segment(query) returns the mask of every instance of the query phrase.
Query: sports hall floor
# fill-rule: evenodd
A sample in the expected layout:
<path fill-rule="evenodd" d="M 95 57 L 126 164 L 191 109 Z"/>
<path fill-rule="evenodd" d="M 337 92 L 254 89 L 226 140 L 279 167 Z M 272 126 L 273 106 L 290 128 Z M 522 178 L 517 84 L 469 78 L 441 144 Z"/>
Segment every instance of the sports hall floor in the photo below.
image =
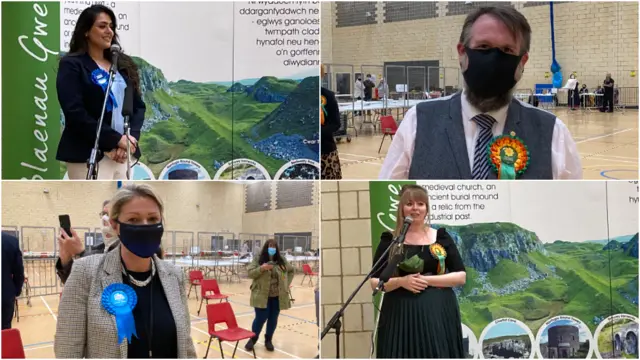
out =
<path fill-rule="evenodd" d="M 292 308 L 281 312 L 273 340 L 275 352 L 268 352 L 264 346 L 264 327 L 255 349 L 257 358 L 314 358 L 318 353 L 318 329 L 316 323 L 314 295 L 314 286 L 309 285 L 308 276 L 301 286 L 302 274 L 294 276 L 292 294 L 295 301 Z M 19 304 L 20 318 L 18 322 L 13 318 L 13 327 L 20 330 L 27 358 L 55 358 L 53 345 L 59 301 L 59 295 L 31 297 L 31 307 L 27 306 L 26 299 L 20 299 Z M 250 286 L 251 282 L 245 277 L 239 282 L 229 282 L 224 279 L 218 280 L 221 292 L 228 295 L 240 327 L 250 329 L 254 316 L 254 309 L 249 306 Z M 199 317 L 197 313 L 199 303 L 194 296 L 195 286 L 188 301 L 192 322 L 191 331 L 198 358 L 204 358 L 209 338 L 206 316 L 205 303 Z M 235 358 L 253 358 L 253 354 L 244 349 L 245 341 L 240 341 Z M 207 358 L 221 358 L 218 342 L 214 338 Z M 235 343 L 222 342 L 225 358 L 231 358 Z M 313 285 L 317 283 L 317 277 L 313 277 Z M 217 328 L 223 328 L 222 324 Z"/>
<path fill-rule="evenodd" d="M 561 107 L 552 110 L 567 126 L 577 144 L 583 167 L 583 179 L 622 179 L 629 180 L 638 178 L 638 110 L 627 109 L 623 112 L 617 111 L 613 113 L 602 113 L 595 111 L 586 112 L 582 110 L 572 111 Z M 353 136 L 353 129 L 348 129 L 351 136 L 351 142 L 347 142 L 345 137 L 338 142 L 338 150 L 342 167 L 343 179 L 373 179 L 377 178 L 387 151 L 391 143 L 390 138 L 386 137 L 379 154 L 378 151 L 382 138 L 378 131 L 374 134 L 372 125 L 364 123 L 360 132 L 361 117 L 356 117 L 355 126 L 358 131 L 358 137 Z M 397 119 L 395 110 L 391 113 Z"/>

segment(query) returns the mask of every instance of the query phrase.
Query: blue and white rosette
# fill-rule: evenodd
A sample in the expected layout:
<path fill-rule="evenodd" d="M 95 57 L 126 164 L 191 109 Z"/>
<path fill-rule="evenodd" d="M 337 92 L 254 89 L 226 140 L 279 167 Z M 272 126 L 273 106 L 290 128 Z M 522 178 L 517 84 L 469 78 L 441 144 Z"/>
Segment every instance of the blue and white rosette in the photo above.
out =
<path fill-rule="evenodd" d="M 109 73 L 101 68 L 97 68 L 97 69 L 93 71 L 91 75 L 93 83 L 100 86 L 105 93 L 108 84 L 109 78 Z M 112 91 L 110 91 L 106 106 L 106 111 L 112 111 L 114 107 L 118 107 L 116 98 Z"/>
<path fill-rule="evenodd" d="M 136 332 L 134 318 L 132 312 L 137 303 L 137 296 L 133 288 L 125 284 L 119 283 L 115 283 L 108 286 L 102 293 L 102 304 L 106 311 L 115 316 L 117 329 L 118 345 L 126 338 L 130 344 L 132 335 L 138 337 Z"/>

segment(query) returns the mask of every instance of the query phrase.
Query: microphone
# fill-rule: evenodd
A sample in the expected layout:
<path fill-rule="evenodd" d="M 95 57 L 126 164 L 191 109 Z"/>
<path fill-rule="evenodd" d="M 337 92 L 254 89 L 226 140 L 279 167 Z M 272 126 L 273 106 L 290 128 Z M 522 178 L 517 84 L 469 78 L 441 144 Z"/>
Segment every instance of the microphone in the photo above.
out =
<path fill-rule="evenodd" d="M 395 271 L 397 267 L 403 260 L 402 254 L 398 253 L 388 261 L 387 267 L 383 270 L 380 276 L 378 285 L 374 291 L 372 296 L 375 296 L 379 291 L 384 289 L 384 284 L 387 283 Z M 399 235 L 394 242 L 390 246 L 398 245 L 398 246 L 404 242 L 409 227 L 412 223 L 414 219 L 409 216 L 404 218 L 403 226 Z"/>
<path fill-rule="evenodd" d="M 121 51 L 121 47 L 117 44 L 112 44 L 110 48 L 110 51 L 112 56 L 111 63 L 112 61 L 111 71 L 114 72 L 118 69 L 118 57 Z"/>

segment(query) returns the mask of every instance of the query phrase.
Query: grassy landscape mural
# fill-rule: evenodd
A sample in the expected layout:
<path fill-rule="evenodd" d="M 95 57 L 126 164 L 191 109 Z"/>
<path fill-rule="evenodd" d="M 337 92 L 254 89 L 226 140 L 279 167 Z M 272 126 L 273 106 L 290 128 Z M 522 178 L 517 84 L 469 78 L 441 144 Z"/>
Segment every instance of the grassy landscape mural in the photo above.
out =
<path fill-rule="evenodd" d="M 145 120 L 140 141 L 142 152 L 141 162 L 147 165 L 157 178 L 166 165 L 176 159 L 191 159 L 202 165 L 212 177 L 223 164 L 234 159 L 247 158 L 260 163 L 273 177 L 281 166 L 294 159 L 310 159 L 319 162 L 319 145 L 315 142 L 319 137 L 317 92 L 319 81 L 318 75 L 297 79 L 283 79 L 267 76 L 250 81 L 246 78 L 232 84 L 200 83 L 184 80 L 168 83 L 162 71 L 140 58 L 134 57 L 141 79 L 141 89 L 146 107 Z M 62 165 L 61 170 L 63 175 L 66 168 Z"/>
<path fill-rule="evenodd" d="M 585 322 L 592 333 L 600 322 L 609 315 L 619 313 L 638 314 L 638 233 L 615 240 L 600 242 L 569 242 L 558 240 L 552 243 L 542 243 L 536 234 L 512 223 L 497 222 L 457 226 L 437 225 L 445 227 L 455 240 L 467 269 L 467 282 L 463 288 L 457 289 L 463 322 L 478 335 L 491 321 L 508 316 L 522 321 L 535 333 L 551 317 L 559 315 L 573 316 Z"/>

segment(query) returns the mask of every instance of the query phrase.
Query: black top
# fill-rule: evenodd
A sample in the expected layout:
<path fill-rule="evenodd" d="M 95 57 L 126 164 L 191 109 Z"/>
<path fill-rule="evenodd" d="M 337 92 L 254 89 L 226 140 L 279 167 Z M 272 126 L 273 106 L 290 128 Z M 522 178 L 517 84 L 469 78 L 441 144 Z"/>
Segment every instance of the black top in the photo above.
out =
<path fill-rule="evenodd" d="M 603 82 L 604 85 L 611 85 L 611 87 L 604 87 L 604 91 L 607 93 L 613 93 L 613 86 L 615 82 L 613 78 L 612 78 L 607 81 L 606 78 Z"/>
<path fill-rule="evenodd" d="M 123 283 L 131 286 L 135 291 L 138 298 L 137 304 L 133 311 L 136 329 L 138 337 L 133 336 L 131 342 L 128 347 L 128 358 L 149 358 L 149 343 L 151 339 L 152 357 L 156 358 L 174 359 L 178 357 L 177 332 L 175 323 L 172 312 L 164 292 L 158 273 L 157 272 L 151 283 L 146 286 L 141 288 L 131 284 L 127 276 L 123 275 Z M 151 271 L 142 273 L 128 272 L 132 277 L 138 280 L 144 281 L 151 275 Z M 151 325 L 151 320 L 153 320 L 153 327 L 150 335 L 149 329 Z"/>
<path fill-rule="evenodd" d="M 22 254 L 19 247 L 19 241 L 15 236 L 2 232 L 1 237 L 2 242 L 1 246 L 2 258 L 2 266 L 1 270 L 2 286 L 1 295 L 3 307 L 6 306 L 13 306 L 16 297 L 20 295 L 23 287 L 24 279 L 24 271 Z"/>
<path fill-rule="evenodd" d="M 92 72 L 98 68 L 97 64 L 87 53 L 64 56 L 60 61 L 57 76 L 56 86 L 58 99 L 65 118 L 65 126 L 60 139 L 56 159 L 60 161 L 72 163 L 84 163 L 89 159 L 95 140 L 97 126 L 102 109 L 105 94 L 101 87 L 92 81 Z M 102 152 L 107 152 L 117 148 L 122 135 L 111 127 L 112 111 L 105 111 L 98 148 Z M 134 91 L 134 110 L 130 120 L 130 132 L 133 137 L 139 140 L 146 107 L 138 91 Z M 140 158 L 140 151 L 139 146 L 134 154 L 135 158 Z M 126 76 L 121 72 L 128 86 L 132 86 Z M 103 155 L 99 154 L 97 161 L 101 160 Z"/>
<path fill-rule="evenodd" d="M 454 241 L 444 228 L 437 229 L 436 242 L 443 246 L 447 254 L 445 261 L 446 273 L 462 271 L 466 271 L 463 262 Z M 432 256 L 429 249 L 429 245 L 412 245 L 404 244 L 405 258 L 409 258 L 417 254 L 424 262 L 423 275 L 437 275 L 437 270 L 438 260 Z M 375 264 L 391 243 L 389 236 L 381 235 L 381 241 L 374 256 L 373 263 Z M 385 267 L 381 266 L 373 275 L 374 278 L 378 278 Z M 400 277 L 410 274 L 398 269 Z"/>
<path fill-rule="evenodd" d="M 324 96 L 326 100 L 325 108 L 327 112 L 325 115 L 325 123 L 321 127 L 321 154 L 328 154 L 336 150 L 337 148 L 334 137 L 334 133 L 340 129 L 340 114 L 338 104 L 334 93 L 327 89 L 321 86 L 321 96 Z"/>

